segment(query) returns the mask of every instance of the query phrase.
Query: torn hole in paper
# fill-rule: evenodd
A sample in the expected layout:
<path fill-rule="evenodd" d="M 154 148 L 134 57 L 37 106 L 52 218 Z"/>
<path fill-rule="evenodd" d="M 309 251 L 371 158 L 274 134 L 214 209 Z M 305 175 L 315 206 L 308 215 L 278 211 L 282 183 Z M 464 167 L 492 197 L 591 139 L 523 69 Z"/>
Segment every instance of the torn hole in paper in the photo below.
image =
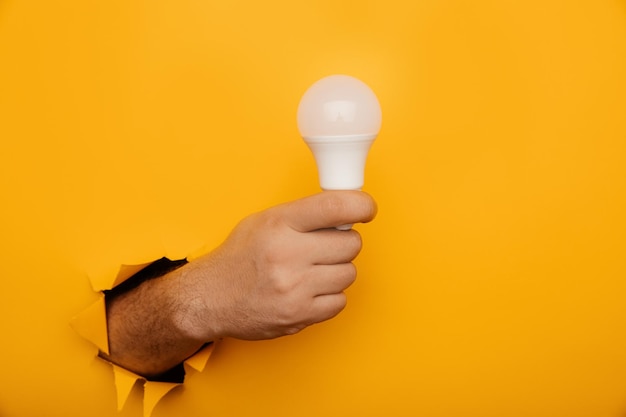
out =
<path fill-rule="evenodd" d="M 93 288 L 100 296 L 97 300 L 73 318 L 70 325 L 78 334 L 93 344 L 97 348 L 96 357 L 100 353 L 109 354 L 107 330 L 105 293 L 121 285 L 132 285 L 129 279 L 152 265 L 154 261 L 147 260 L 134 263 L 122 264 L 112 267 L 101 268 L 97 271 L 91 271 L 88 275 Z M 191 371 L 202 372 L 205 368 L 216 344 L 212 343 L 207 345 L 191 357 L 186 360 L 175 370 L 170 381 L 149 381 L 145 378 L 130 371 L 108 362 L 113 367 L 117 399 L 117 407 L 119 411 L 124 407 L 136 384 L 143 384 L 143 417 L 149 417 L 157 404 L 165 395 L 184 382 L 185 373 Z M 161 256 L 155 256 L 150 259 L 166 259 L 174 265 L 178 266 L 207 252 L 205 248 L 193 251 L 187 251 L 187 256 L 180 257 L 178 261 L 170 261 L 167 255 L 182 253 L 180 249 L 166 253 Z"/>

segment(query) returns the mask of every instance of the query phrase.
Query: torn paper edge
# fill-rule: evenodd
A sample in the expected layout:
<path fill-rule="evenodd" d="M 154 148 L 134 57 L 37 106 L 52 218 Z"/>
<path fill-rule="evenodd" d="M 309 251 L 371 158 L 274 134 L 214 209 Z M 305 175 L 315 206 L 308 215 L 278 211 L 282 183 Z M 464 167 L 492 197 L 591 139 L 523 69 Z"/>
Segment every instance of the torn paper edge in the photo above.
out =
<path fill-rule="evenodd" d="M 183 259 L 190 261 L 210 252 L 206 246 L 199 245 L 197 241 L 192 250 L 181 251 L 176 245 L 164 246 L 161 256 L 152 256 L 126 263 L 111 265 L 88 271 L 88 277 L 93 289 L 99 294 L 98 300 L 74 317 L 71 321 L 70 325 L 79 335 L 93 344 L 103 353 L 108 354 L 108 333 L 106 319 L 106 309 L 104 291 L 115 287 L 134 275 L 155 261 L 164 257 L 172 260 Z M 118 412 L 123 408 L 131 394 L 133 386 L 140 380 L 144 381 L 143 405 L 144 405 L 143 417 L 149 417 L 157 404 L 164 396 L 182 383 L 175 383 L 148 381 L 143 377 L 104 360 L 113 367 L 116 390 Z M 186 371 L 193 369 L 198 372 L 203 372 L 214 349 L 215 343 L 211 343 L 183 362 Z"/>

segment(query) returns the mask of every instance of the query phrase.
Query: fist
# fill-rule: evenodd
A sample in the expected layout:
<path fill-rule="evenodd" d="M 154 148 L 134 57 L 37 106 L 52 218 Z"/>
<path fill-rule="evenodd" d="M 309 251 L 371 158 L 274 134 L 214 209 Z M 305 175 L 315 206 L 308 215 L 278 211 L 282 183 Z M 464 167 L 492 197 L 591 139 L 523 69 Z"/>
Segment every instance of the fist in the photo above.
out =
<path fill-rule="evenodd" d="M 376 204 L 369 195 L 359 191 L 327 191 L 309 197 L 274 207 L 246 218 L 235 228 L 225 242 L 213 252 L 190 264 L 186 274 L 190 280 L 181 292 L 181 325 L 189 337 L 207 342 L 224 337 L 231 337 L 249 340 L 269 339 L 294 334 L 308 326 L 334 317 L 346 306 L 344 290 L 356 280 L 356 269 L 352 262 L 361 250 L 362 242 L 359 233 L 354 230 L 336 230 L 337 226 L 371 221 L 376 215 Z"/>

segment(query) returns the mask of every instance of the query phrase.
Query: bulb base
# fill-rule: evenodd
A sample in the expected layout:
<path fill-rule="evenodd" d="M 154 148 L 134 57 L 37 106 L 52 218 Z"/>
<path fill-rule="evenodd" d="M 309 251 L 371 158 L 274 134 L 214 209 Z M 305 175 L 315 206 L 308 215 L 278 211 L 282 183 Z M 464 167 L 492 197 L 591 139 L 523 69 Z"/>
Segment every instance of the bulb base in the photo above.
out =
<path fill-rule="evenodd" d="M 305 141 L 313 153 L 317 165 L 320 185 L 323 190 L 357 190 L 362 188 L 364 183 L 364 172 L 367 155 L 376 135 L 347 135 L 345 136 L 305 137 Z"/>

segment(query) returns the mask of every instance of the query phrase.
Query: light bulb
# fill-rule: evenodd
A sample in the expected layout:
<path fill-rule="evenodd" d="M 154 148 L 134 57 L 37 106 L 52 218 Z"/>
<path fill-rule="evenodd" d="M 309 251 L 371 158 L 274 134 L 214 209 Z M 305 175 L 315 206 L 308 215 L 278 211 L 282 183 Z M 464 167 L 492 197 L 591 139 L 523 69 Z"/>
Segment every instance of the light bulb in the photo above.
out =
<path fill-rule="evenodd" d="M 365 83 L 353 77 L 345 75 L 331 75 L 317 81 L 305 92 L 299 104 L 297 115 L 298 129 L 314 156 L 318 170 L 320 185 L 323 190 L 357 190 L 363 188 L 365 164 L 368 152 L 381 127 L 382 116 L 380 106 L 375 94 Z"/>

